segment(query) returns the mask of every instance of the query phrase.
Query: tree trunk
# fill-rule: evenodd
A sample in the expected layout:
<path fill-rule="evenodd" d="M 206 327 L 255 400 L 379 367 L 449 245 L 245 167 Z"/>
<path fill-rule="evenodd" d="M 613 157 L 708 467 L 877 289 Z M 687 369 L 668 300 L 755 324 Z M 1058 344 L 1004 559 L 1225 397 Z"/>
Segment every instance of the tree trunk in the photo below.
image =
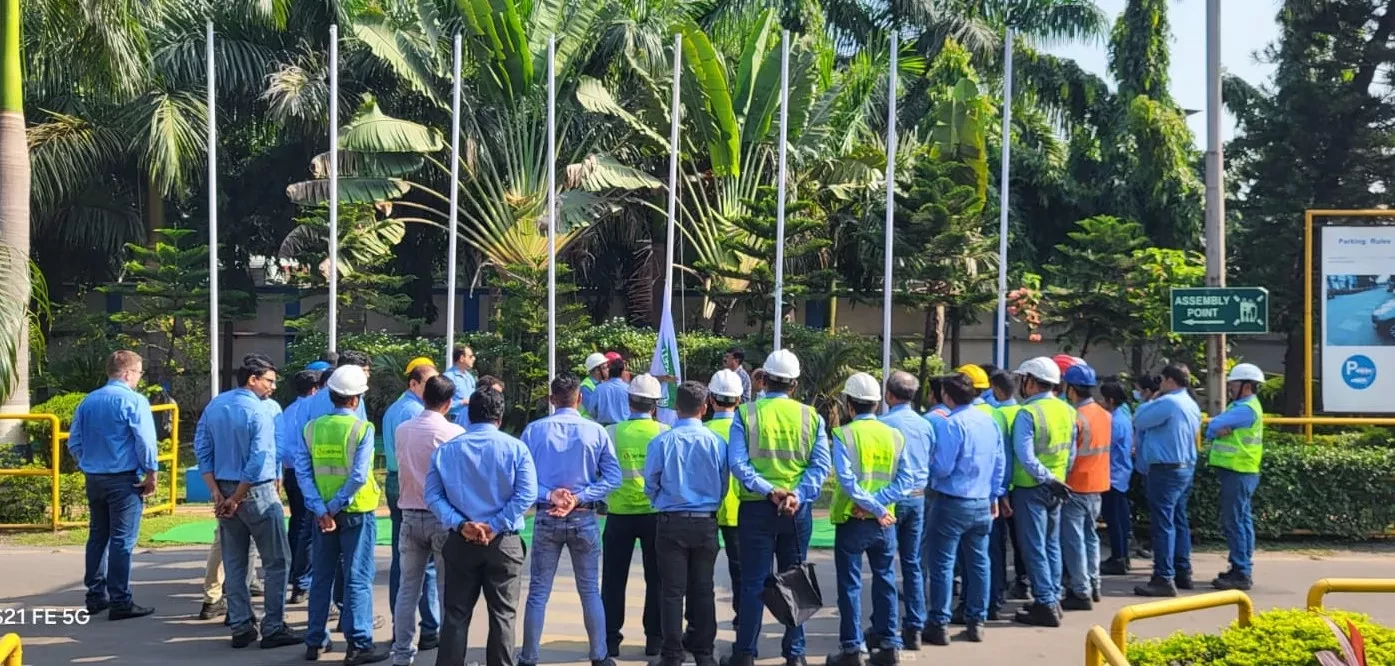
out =
<path fill-rule="evenodd" d="M 21 50 L 21 13 L 19 0 L 2 0 L 0 21 L 0 79 L 3 83 L 0 87 L 0 242 L 11 248 L 17 265 L 14 276 L 23 282 L 15 292 L 24 296 L 13 303 L 0 303 L 0 307 L 18 310 L 2 318 L 18 323 L 17 330 L 0 332 L 14 337 L 16 344 L 15 367 L 0 370 L 13 372 L 16 380 L 10 393 L 0 405 L 0 413 L 27 413 L 30 407 L 29 384 L 29 342 L 27 316 L 31 288 L 28 258 L 30 250 L 30 166 L 25 129 Z M 0 420 L 0 442 L 22 442 L 25 435 L 20 420 Z"/>
<path fill-rule="evenodd" d="M 958 368 L 961 364 L 961 319 L 957 308 L 948 311 L 949 315 L 950 331 L 949 335 L 950 341 L 950 366 Z"/>
<path fill-rule="evenodd" d="M 714 311 L 712 317 L 712 330 L 715 335 L 726 335 L 729 317 L 732 310 L 735 304 L 735 299 L 725 298 L 714 299 Z"/>
<path fill-rule="evenodd" d="M 147 188 L 146 225 L 146 247 L 153 249 L 157 240 L 158 230 L 165 227 L 165 203 L 163 193 L 159 190 L 158 186 L 151 178 L 147 176 L 146 184 Z"/>

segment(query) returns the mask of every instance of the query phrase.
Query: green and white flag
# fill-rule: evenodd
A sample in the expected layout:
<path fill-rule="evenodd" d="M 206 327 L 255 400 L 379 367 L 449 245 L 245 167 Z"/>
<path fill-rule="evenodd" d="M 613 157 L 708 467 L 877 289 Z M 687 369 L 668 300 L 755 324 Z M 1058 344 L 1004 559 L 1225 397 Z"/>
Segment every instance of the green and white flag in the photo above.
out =
<path fill-rule="evenodd" d="M 676 420 L 675 402 L 678 383 L 682 381 L 678 347 L 670 306 L 670 297 L 666 294 L 660 329 L 649 372 L 656 377 L 667 375 L 677 378 L 675 383 L 663 383 L 664 395 L 660 402 L 659 420 L 670 425 Z"/>

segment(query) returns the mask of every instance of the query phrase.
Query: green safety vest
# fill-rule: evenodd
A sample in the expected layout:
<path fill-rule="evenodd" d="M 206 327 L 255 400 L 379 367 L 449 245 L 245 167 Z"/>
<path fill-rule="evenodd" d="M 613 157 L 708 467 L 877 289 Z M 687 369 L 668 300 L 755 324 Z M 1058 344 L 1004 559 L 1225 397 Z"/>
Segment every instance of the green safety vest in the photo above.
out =
<path fill-rule="evenodd" d="M 669 428 L 653 419 L 631 419 L 606 428 L 614 443 L 621 472 L 621 483 L 606 499 L 609 514 L 619 515 L 639 515 L 656 513 L 646 493 L 643 474 L 648 446 L 651 440 Z"/>
<path fill-rule="evenodd" d="M 1013 446 L 1012 432 L 1016 417 L 1022 406 L 1018 404 L 996 406 L 991 413 L 1003 437 L 1005 453 L 1008 459 L 1012 459 L 1011 451 Z M 1009 490 L 1016 486 L 1009 477 Z M 1013 470 L 1009 470 L 1010 475 Z"/>
<path fill-rule="evenodd" d="M 985 402 L 981 402 L 979 403 L 974 403 L 972 406 L 985 414 L 991 416 L 994 414 L 994 410 L 993 406 Z"/>
<path fill-rule="evenodd" d="M 1072 437 L 1073 427 L 1077 420 L 1075 409 L 1063 400 L 1045 398 L 1023 405 L 1019 408 L 1029 413 L 1033 422 L 1034 440 L 1033 448 L 1036 459 L 1058 480 L 1065 482 L 1071 449 L 1075 443 Z M 1015 460 L 1012 481 L 1013 488 L 1028 488 L 1040 485 L 1027 471 L 1020 460 Z"/>
<path fill-rule="evenodd" d="M 373 447 L 372 424 L 355 416 L 330 414 L 314 420 L 306 425 L 303 433 L 311 458 L 315 486 L 323 500 L 327 502 L 335 496 L 348 480 L 359 445 Z M 380 498 L 380 491 L 371 469 L 365 482 L 341 511 L 353 513 L 373 512 L 377 509 Z"/>
<path fill-rule="evenodd" d="M 597 384 L 594 378 L 588 375 L 581 383 L 581 387 L 584 389 L 589 388 L 593 393 L 597 385 Z M 581 416 L 587 418 L 591 418 L 591 416 L 584 406 L 584 400 L 578 403 L 578 411 Z"/>
<path fill-rule="evenodd" d="M 748 457 L 756 473 L 777 489 L 793 491 L 800 481 L 809 464 L 815 440 L 815 429 L 819 421 L 813 409 L 790 398 L 763 398 L 751 403 L 746 403 L 739 408 L 737 418 L 743 419 Z M 738 492 L 741 501 L 766 499 L 754 491 L 743 488 Z"/>
<path fill-rule="evenodd" d="M 738 490 L 739 483 L 733 475 L 729 480 L 727 491 L 717 512 L 717 521 L 719 526 L 734 527 L 738 524 L 739 503 Z M 713 418 L 706 423 L 707 428 L 718 435 L 725 441 L 729 441 L 731 428 L 735 418 Z"/>
<path fill-rule="evenodd" d="M 870 494 L 874 494 L 889 485 L 894 478 L 904 449 L 904 436 L 897 430 L 875 419 L 859 419 L 839 428 L 835 431 L 837 438 L 842 442 L 851 462 L 851 470 L 859 485 Z M 830 521 L 834 524 L 842 524 L 850 518 L 855 505 L 853 499 L 839 484 L 834 490 L 830 511 Z M 886 507 L 894 516 L 894 503 Z"/>
<path fill-rule="evenodd" d="M 1259 473 L 1263 448 L 1263 416 L 1262 409 L 1257 399 L 1246 399 L 1237 404 L 1253 411 L 1255 419 L 1253 426 L 1233 430 L 1229 435 L 1214 440 L 1209 455 L 1209 466 L 1227 469 L 1241 473 Z"/>

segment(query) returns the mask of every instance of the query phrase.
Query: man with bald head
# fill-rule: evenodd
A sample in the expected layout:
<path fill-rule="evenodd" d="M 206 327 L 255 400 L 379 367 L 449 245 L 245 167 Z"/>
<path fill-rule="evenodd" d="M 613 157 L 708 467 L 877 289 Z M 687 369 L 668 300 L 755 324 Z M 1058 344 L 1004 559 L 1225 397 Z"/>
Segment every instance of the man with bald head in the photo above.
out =
<path fill-rule="evenodd" d="M 896 503 L 896 519 L 897 541 L 903 577 L 902 598 L 905 608 L 902 625 L 903 643 L 906 650 L 919 650 L 921 633 L 926 623 L 926 603 L 924 571 L 922 567 L 922 545 L 924 527 L 925 493 L 928 482 L 930 452 L 934 436 L 931 423 L 917 414 L 912 405 L 919 388 L 919 380 L 909 372 L 895 371 L 888 379 L 884 398 L 890 410 L 879 418 L 884 423 L 896 429 L 905 437 L 905 449 L 900 463 L 908 468 L 912 476 L 911 490 L 906 498 Z"/>

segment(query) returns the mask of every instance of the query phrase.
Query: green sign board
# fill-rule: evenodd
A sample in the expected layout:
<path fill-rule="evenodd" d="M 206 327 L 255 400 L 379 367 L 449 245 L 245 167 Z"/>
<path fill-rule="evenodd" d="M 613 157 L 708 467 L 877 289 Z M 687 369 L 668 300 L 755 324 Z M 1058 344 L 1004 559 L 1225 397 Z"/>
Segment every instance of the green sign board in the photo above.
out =
<path fill-rule="evenodd" d="M 1266 289 L 1258 287 L 1174 288 L 1170 290 L 1171 331 L 1180 334 L 1260 334 L 1268 332 L 1268 293 Z"/>

